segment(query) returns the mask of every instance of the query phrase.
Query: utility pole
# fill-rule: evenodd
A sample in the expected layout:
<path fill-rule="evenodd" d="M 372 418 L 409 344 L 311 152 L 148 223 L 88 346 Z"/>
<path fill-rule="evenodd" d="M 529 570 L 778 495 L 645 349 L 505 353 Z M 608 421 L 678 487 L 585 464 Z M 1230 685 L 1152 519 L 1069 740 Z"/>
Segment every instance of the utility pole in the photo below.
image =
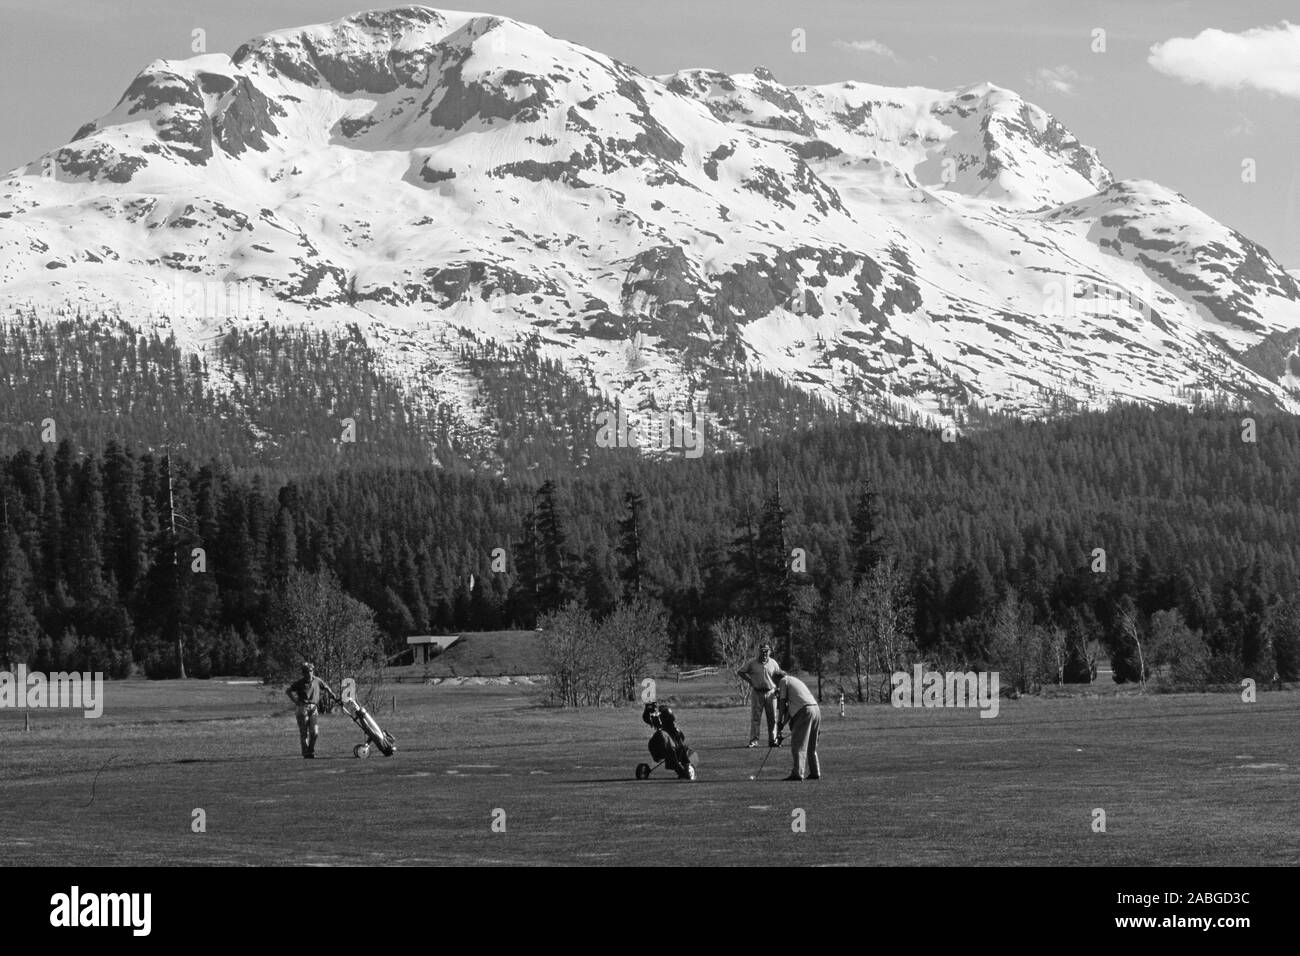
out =
<path fill-rule="evenodd" d="M 175 650 L 179 679 L 186 679 L 183 641 L 180 624 L 180 572 L 177 553 L 178 549 L 176 526 L 176 516 L 173 488 L 172 462 L 169 443 L 165 454 L 168 494 L 170 533 L 170 546 L 173 570 L 173 581 L 171 627 Z"/>

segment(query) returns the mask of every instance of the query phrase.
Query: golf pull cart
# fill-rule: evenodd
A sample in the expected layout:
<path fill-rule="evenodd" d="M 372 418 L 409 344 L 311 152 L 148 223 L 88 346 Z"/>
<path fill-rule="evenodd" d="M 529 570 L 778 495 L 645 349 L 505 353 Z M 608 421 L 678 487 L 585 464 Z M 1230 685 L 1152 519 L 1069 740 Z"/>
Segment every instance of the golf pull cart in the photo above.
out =
<path fill-rule="evenodd" d="M 637 780 L 647 779 L 655 768 L 663 763 L 680 778 L 694 780 L 696 776 L 694 764 L 695 751 L 686 746 L 684 733 L 678 728 L 673 713 L 669 707 L 653 702 L 646 705 L 642 717 L 643 721 L 655 730 L 648 744 L 649 752 L 656 762 L 653 768 L 645 763 L 638 764 L 635 773 Z"/>
<path fill-rule="evenodd" d="M 383 731 L 365 708 L 354 698 L 345 698 L 341 700 L 342 708 L 367 737 L 366 741 L 355 746 L 353 750 L 354 756 L 358 758 L 368 758 L 372 745 L 389 758 L 395 753 L 395 740 L 391 735 Z"/>

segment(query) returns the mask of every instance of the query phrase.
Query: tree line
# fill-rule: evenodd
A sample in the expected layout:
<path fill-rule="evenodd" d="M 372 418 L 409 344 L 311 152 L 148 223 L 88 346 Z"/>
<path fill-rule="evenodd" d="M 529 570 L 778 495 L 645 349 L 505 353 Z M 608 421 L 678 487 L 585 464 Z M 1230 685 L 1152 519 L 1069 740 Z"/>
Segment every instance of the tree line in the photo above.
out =
<path fill-rule="evenodd" d="M 70 441 L 19 449 L 0 461 L 0 660 L 58 669 L 142 670 L 152 676 L 260 673 L 268 666 L 281 603 L 294 572 L 326 575 L 340 591 L 371 610 L 389 656 L 412 634 L 529 627 L 575 609 L 591 617 L 592 634 L 629 605 L 662 617 L 666 658 L 703 663 L 723 659 L 726 630 L 772 634 L 785 664 L 833 677 L 864 697 L 887 664 L 917 654 L 964 669 L 997 660 L 1024 690 L 1052 680 L 1086 680 L 1104 659 L 1124 681 L 1176 675 L 1180 683 L 1297 677 L 1300 426 L 1294 416 L 1258 415 L 1255 442 L 1243 441 L 1239 413 L 1124 407 L 1050 423 L 1001 422 L 950 442 L 925 429 L 849 424 L 810 428 L 702 459 L 650 460 L 622 448 L 539 480 L 423 466 L 324 469 L 287 478 L 109 440 L 99 451 L 78 452 Z M 602 700 L 624 684 L 577 677 Z M 591 637 L 607 660 L 596 669 L 614 673 L 609 640 Z"/>

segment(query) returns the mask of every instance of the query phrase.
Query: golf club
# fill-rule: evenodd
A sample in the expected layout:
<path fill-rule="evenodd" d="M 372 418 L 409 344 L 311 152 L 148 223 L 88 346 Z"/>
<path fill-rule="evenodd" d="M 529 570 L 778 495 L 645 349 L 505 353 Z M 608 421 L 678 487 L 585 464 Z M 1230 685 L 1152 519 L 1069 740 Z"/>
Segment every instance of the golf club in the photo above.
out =
<path fill-rule="evenodd" d="M 778 749 L 778 747 L 771 747 L 769 746 L 765 755 L 758 769 L 755 774 L 751 776 L 751 780 L 756 780 L 761 773 L 768 759 L 774 751 Z"/>

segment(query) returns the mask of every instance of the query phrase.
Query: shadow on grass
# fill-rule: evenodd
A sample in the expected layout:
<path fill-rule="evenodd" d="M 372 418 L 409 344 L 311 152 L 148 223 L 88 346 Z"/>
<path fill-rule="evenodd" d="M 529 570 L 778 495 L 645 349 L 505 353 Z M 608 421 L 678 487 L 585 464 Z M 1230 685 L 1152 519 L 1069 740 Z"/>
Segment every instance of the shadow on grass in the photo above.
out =
<path fill-rule="evenodd" d="M 552 778 L 548 783 L 563 785 L 570 785 L 604 783 L 614 783 L 646 785 L 651 780 L 638 780 L 634 777 L 621 776 L 613 778 L 588 778 L 584 779 Z M 715 784 L 729 782 L 724 780 L 701 778 L 697 777 L 693 782 L 681 778 L 665 777 L 663 778 L 653 778 L 653 783 L 672 783 L 689 784 L 693 786 L 711 783 Z"/>
<path fill-rule="evenodd" d="M 272 761 L 301 762 L 305 759 L 298 755 L 272 755 L 188 758 L 134 762 L 113 762 L 113 772 L 145 769 L 177 765 L 194 765 L 251 764 Z M 107 765 L 83 767 L 66 770 L 43 771 L 41 775 L 47 778 L 70 777 L 100 773 Z M 313 760 L 360 762 L 350 754 L 318 755 Z M 115 760 L 118 755 L 113 755 L 109 761 Z"/>

